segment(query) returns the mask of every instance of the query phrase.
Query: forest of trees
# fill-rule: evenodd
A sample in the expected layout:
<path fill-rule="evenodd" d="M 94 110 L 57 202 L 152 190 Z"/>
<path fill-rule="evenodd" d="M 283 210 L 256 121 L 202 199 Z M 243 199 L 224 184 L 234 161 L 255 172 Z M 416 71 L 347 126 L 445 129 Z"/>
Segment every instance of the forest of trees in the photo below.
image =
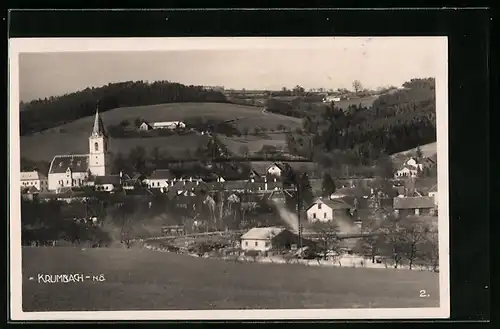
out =
<path fill-rule="evenodd" d="M 287 139 L 288 148 L 291 153 L 308 157 L 325 166 L 339 170 L 346 165 L 368 169 L 374 174 L 375 166 L 380 167 L 381 162 L 389 166 L 388 155 L 436 141 L 436 130 L 435 81 L 432 77 L 427 79 L 415 79 L 403 84 L 404 88 L 393 93 L 380 96 L 369 108 L 361 106 L 352 105 L 346 110 L 339 109 L 334 104 L 326 105 L 323 112 L 316 115 L 307 115 L 304 119 L 303 130 L 288 134 Z M 388 172 L 391 170 L 382 170 Z"/>
<path fill-rule="evenodd" d="M 152 83 L 141 81 L 130 81 L 119 83 L 113 83 L 97 88 L 90 88 L 61 96 L 35 100 L 20 104 L 22 110 L 20 114 L 20 126 L 21 136 L 47 129 L 94 114 L 98 103 L 101 112 L 120 107 L 139 106 L 178 102 L 227 102 L 226 97 L 220 92 L 206 90 L 200 86 L 188 86 L 167 81 L 157 81 Z"/>

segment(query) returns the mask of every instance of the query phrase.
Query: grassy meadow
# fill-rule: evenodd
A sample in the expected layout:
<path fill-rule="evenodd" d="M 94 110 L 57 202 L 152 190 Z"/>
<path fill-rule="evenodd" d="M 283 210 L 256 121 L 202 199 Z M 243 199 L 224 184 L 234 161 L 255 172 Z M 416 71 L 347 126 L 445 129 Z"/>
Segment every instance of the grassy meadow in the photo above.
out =
<path fill-rule="evenodd" d="M 327 268 L 277 264 L 239 263 L 213 259 L 202 259 L 189 256 L 139 249 L 84 249 L 73 247 L 52 247 L 38 248 L 24 247 L 22 253 L 23 275 L 23 311 L 160 310 L 214 309 L 273 309 L 310 308 L 378 308 L 439 307 L 438 273 L 388 269 L 344 268 Z M 39 273 L 48 274 L 81 273 L 85 275 L 104 275 L 106 282 L 57 283 L 49 284 L 38 283 L 36 279 Z M 431 295 L 427 298 L 419 298 L 419 290 L 425 290 Z M 28 280 L 31 275 L 36 280 Z"/>
<path fill-rule="evenodd" d="M 275 114 L 262 113 L 262 108 L 258 107 L 221 103 L 174 103 L 159 105 L 119 108 L 101 113 L 105 125 L 117 125 L 123 120 L 127 120 L 133 124 L 134 120 L 139 117 L 149 122 L 186 120 L 195 117 L 203 117 L 209 119 L 225 120 L 242 119 L 234 122 L 238 128 L 247 127 L 251 129 L 257 126 L 268 128 L 275 128 L 280 124 L 293 129 L 301 125 L 301 119 Z M 21 137 L 21 155 L 32 160 L 41 160 L 50 161 L 56 154 L 84 154 L 88 152 L 88 137 L 92 128 L 94 117 L 88 116 L 69 123 L 34 134 Z M 143 146 L 148 152 L 156 146 L 171 155 L 175 155 L 188 149 L 194 150 L 203 140 L 204 136 L 188 135 L 184 136 L 176 136 L 140 138 L 113 139 L 110 143 L 111 151 L 115 154 L 119 152 L 128 154 L 129 150 L 136 146 Z"/>

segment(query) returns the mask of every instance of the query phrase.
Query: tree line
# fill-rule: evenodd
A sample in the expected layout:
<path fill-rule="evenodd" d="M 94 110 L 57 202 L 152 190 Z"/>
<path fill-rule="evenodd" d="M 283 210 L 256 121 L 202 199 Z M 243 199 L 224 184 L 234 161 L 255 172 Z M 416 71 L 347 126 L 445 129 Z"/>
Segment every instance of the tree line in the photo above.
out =
<path fill-rule="evenodd" d="M 435 100 L 435 82 L 433 78 L 426 79 L 415 79 L 403 84 L 404 88 L 393 93 L 380 96 L 370 108 L 359 105 L 351 105 L 345 110 L 336 107 L 334 103 L 325 106 L 323 112 L 315 115 L 308 115 L 304 117 L 302 131 L 287 133 L 287 146 L 291 153 L 312 158 L 326 167 L 332 168 L 339 174 L 348 166 L 355 170 L 363 174 L 376 175 L 375 167 L 382 165 L 386 167 L 383 171 L 389 174 L 389 155 L 436 141 Z"/>
<path fill-rule="evenodd" d="M 185 85 L 167 81 L 156 81 L 151 83 L 143 81 L 128 81 L 119 83 L 113 83 L 100 87 L 93 87 L 60 96 L 34 100 L 26 103 L 21 104 L 23 109 L 20 113 L 20 126 L 21 136 L 47 129 L 73 121 L 80 118 L 94 115 L 97 103 L 101 112 L 107 111 L 115 108 L 129 106 L 144 106 L 164 103 L 183 102 L 228 102 L 222 92 L 206 90 L 201 86 Z"/>

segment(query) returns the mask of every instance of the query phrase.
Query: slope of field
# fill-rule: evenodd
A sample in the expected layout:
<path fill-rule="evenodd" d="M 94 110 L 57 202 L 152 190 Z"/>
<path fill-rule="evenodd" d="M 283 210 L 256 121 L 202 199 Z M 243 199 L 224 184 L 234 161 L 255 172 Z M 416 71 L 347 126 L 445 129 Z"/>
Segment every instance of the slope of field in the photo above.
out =
<path fill-rule="evenodd" d="M 433 142 L 435 143 L 424 144 L 426 145 L 421 145 L 420 148 L 424 157 L 431 157 L 436 154 L 437 154 L 437 142 Z M 413 148 L 413 149 L 406 150 L 392 155 L 393 157 L 406 156 L 409 154 L 413 154 L 416 152 L 417 148 Z"/>
<path fill-rule="evenodd" d="M 373 103 L 378 97 L 379 96 L 370 96 L 366 97 L 349 99 L 343 99 L 339 101 L 335 102 L 335 106 L 344 110 L 348 108 L 351 105 L 360 105 L 364 107 L 371 107 Z M 312 103 L 316 106 L 318 106 L 321 108 L 329 104 L 327 103 L 318 102 L 316 103 Z"/>
<path fill-rule="evenodd" d="M 255 136 L 253 135 L 237 137 L 233 137 L 219 136 L 219 138 L 228 148 L 231 152 L 238 155 L 243 156 L 242 152 L 242 146 L 246 146 L 250 154 L 257 152 L 262 149 L 263 145 L 270 145 L 274 146 L 278 149 L 283 150 L 286 146 L 286 136 L 287 135 L 283 134 L 274 133 L 263 136 Z"/>
<path fill-rule="evenodd" d="M 183 255 L 155 252 L 142 249 L 87 249 L 65 247 L 47 248 L 28 248 L 23 248 L 23 310 L 29 311 L 156 310 L 282 308 L 374 308 L 437 307 L 439 302 L 438 277 L 437 273 L 388 269 L 338 268 L 325 268 L 289 265 L 247 263 L 237 263 L 220 260 L 195 258 Z M 93 282 L 41 284 L 37 282 L 37 273 L 55 274 L 70 273 L 81 273 L 85 275 L 104 275 L 106 282 Z M 419 290 L 425 290 L 431 295 L 427 298 L 419 298 Z"/>
<path fill-rule="evenodd" d="M 105 125 L 116 125 L 125 119 L 133 124 L 134 120 L 139 117 L 149 122 L 185 120 L 194 117 L 203 117 L 209 119 L 225 120 L 238 119 L 234 124 L 241 128 L 245 126 L 251 128 L 258 126 L 268 128 L 274 128 L 280 124 L 293 129 L 301 125 L 301 120 L 281 115 L 262 113 L 262 108 L 222 103 L 173 103 L 147 106 L 119 108 L 102 113 L 102 118 Z M 21 155 L 29 159 L 50 161 L 57 154 L 88 153 L 88 137 L 92 128 L 94 116 L 79 119 L 61 126 L 30 135 L 21 137 Z M 168 153 L 174 155 L 186 149 L 196 148 L 200 140 L 199 136 L 187 135 L 189 136 L 179 136 L 151 138 L 138 138 L 116 139 L 111 141 L 111 152 L 116 153 L 121 152 L 127 154 L 131 148 L 141 145 L 149 151 L 155 147 L 159 147 Z"/>

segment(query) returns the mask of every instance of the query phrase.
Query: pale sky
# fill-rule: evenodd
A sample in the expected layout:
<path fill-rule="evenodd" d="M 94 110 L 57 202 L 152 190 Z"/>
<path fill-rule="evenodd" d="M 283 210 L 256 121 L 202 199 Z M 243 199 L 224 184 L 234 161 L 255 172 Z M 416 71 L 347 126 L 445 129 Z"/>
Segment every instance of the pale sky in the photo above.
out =
<path fill-rule="evenodd" d="M 443 62 L 443 39 L 421 38 L 337 38 L 333 40 L 329 38 L 329 43 L 323 47 L 314 42 L 314 47 L 306 48 L 307 43 L 287 48 L 233 49 L 199 49 L 158 51 L 70 52 L 21 53 L 19 59 L 20 100 L 25 101 L 73 92 L 94 86 L 98 87 L 109 83 L 133 80 L 166 80 L 191 85 L 220 85 L 228 89 L 241 89 L 278 90 L 285 86 L 292 89 L 297 83 L 306 89 L 313 88 L 352 88 L 352 81 L 356 79 L 361 81 L 366 88 L 375 88 L 388 85 L 400 86 L 404 82 L 412 78 L 436 77 Z"/>

